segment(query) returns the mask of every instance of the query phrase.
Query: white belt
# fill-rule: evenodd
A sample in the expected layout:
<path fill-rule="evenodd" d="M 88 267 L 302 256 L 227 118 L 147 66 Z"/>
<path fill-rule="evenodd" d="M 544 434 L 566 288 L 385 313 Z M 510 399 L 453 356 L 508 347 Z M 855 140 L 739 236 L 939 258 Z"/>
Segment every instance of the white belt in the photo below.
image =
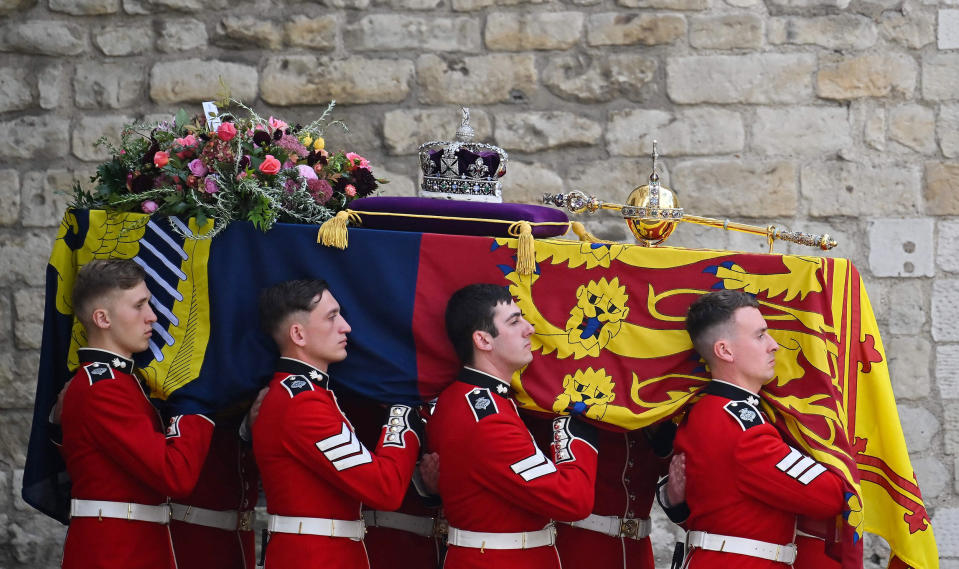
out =
<path fill-rule="evenodd" d="M 796 560 L 797 550 L 795 544 L 791 543 L 782 545 L 744 538 L 714 534 L 698 531 L 688 531 L 686 538 L 687 552 L 691 548 L 700 548 L 706 550 L 733 553 L 770 560 L 787 564 L 791 564 Z"/>
<path fill-rule="evenodd" d="M 556 532 L 554 525 L 551 523 L 543 529 L 529 532 L 504 533 L 476 532 L 449 527 L 448 544 L 462 547 L 499 550 L 508 549 L 527 549 L 554 545 Z"/>
<path fill-rule="evenodd" d="M 149 522 L 161 524 L 168 524 L 170 519 L 170 510 L 167 504 L 155 505 L 147 505 L 135 503 L 77 499 L 71 499 L 70 518 L 79 517 L 114 518 Z"/>
<path fill-rule="evenodd" d="M 584 519 L 567 523 L 571 526 L 597 532 L 608 536 L 629 538 L 639 540 L 648 537 L 651 532 L 651 521 L 648 517 L 644 519 L 632 518 L 622 518 L 614 516 L 601 516 L 593 514 Z"/>
<path fill-rule="evenodd" d="M 229 531 L 248 531 L 252 530 L 255 514 L 252 510 L 240 512 L 233 510 L 218 511 L 175 503 L 169 503 L 173 520 Z"/>
<path fill-rule="evenodd" d="M 413 515 L 397 512 L 370 510 L 364 510 L 362 514 L 366 527 L 380 527 L 400 530 L 426 537 L 432 537 L 438 534 L 438 520 L 434 518 Z"/>
<path fill-rule="evenodd" d="M 365 525 L 363 520 L 340 520 L 323 518 L 303 517 L 291 517 L 270 514 L 268 528 L 270 532 L 312 535 L 349 538 L 358 541 L 363 540 L 365 533 Z"/>

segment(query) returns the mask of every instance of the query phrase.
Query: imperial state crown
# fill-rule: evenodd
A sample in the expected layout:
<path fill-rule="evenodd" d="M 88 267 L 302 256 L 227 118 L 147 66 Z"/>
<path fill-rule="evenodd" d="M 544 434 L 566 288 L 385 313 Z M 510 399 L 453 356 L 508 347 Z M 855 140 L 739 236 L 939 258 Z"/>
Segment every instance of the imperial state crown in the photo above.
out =
<path fill-rule="evenodd" d="M 501 203 L 502 199 L 502 186 L 499 179 L 504 175 L 508 157 L 506 151 L 494 145 L 474 141 L 475 132 L 469 123 L 469 109 L 464 107 L 462 121 L 452 141 L 432 141 L 422 144 L 419 148 L 420 163 L 423 174 L 420 196 L 427 197 Z"/>

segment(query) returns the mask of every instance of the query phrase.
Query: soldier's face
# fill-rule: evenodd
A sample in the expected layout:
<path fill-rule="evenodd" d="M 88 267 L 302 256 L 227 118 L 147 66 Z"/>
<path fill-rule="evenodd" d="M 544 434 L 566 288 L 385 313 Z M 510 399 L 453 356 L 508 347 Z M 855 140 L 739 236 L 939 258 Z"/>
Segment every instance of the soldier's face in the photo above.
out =
<path fill-rule="evenodd" d="M 118 289 L 110 293 L 104 309 L 109 322 L 109 327 L 107 331 L 113 350 L 126 357 L 145 350 L 149 347 L 149 341 L 152 334 L 152 325 L 157 319 L 149 303 L 151 295 L 145 283 L 143 282 L 130 289 Z"/>
<path fill-rule="evenodd" d="M 730 343 L 735 359 L 735 364 L 742 374 L 757 386 L 761 386 L 767 382 L 775 376 L 775 354 L 779 347 L 776 341 L 769 335 L 766 323 L 762 315 L 758 309 L 751 307 L 744 307 L 736 310 L 733 315 L 732 336 Z"/>
<path fill-rule="evenodd" d="M 343 360 L 346 356 L 347 334 L 352 330 L 340 311 L 340 306 L 328 290 L 323 292 L 319 299 L 302 324 L 304 337 L 306 341 L 304 349 L 312 364 L 322 367 Z"/>
<path fill-rule="evenodd" d="M 494 309 L 493 322 L 498 332 L 496 337 L 492 338 L 493 354 L 496 358 L 506 364 L 509 369 L 518 370 L 532 361 L 531 344 L 530 338 L 534 331 L 533 326 L 523 317 L 522 313 L 513 300 L 508 303 L 499 303 Z"/>

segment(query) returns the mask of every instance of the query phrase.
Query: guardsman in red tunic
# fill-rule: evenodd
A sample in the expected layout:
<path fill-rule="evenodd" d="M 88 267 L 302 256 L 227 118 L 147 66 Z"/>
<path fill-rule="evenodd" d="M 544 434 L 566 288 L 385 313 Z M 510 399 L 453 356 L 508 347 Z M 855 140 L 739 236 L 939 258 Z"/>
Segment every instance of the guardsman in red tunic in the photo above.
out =
<path fill-rule="evenodd" d="M 349 326 L 341 314 L 339 305 L 322 280 L 285 281 L 262 292 L 260 303 L 261 325 L 274 337 L 282 355 L 253 427 L 254 450 L 267 500 L 269 539 L 266 551 L 266 569 L 293 569 L 309 567 L 367 568 L 369 564 L 363 541 L 365 531 L 360 504 L 381 510 L 394 510 L 399 506 L 408 487 L 420 447 L 422 420 L 415 409 L 400 404 L 387 409 L 385 423 L 374 451 L 362 444 L 329 387 L 328 364 L 345 359 Z"/>
<path fill-rule="evenodd" d="M 759 391 L 775 374 L 775 353 L 779 346 L 770 336 L 755 298 L 742 292 L 725 290 L 707 294 L 691 304 L 686 325 L 697 352 L 708 362 L 713 377 L 702 398 L 690 409 L 675 438 L 676 453 L 685 453 L 686 500 L 690 513 L 687 523 L 687 566 L 694 569 L 737 567 L 749 569 L 790 567 L 797 553 L 794 541 L 798 515 L 821 519 L 837 516 L 843 507 L 843 484 L 837 475 L 786 442 L 759 410 Z"/>
<path fill-rule="evenodd" d="M 93 260 L 79 271 L 74 290 L 74 311 L 86 330 L 89 348 L 78 350 L 80 366 L 63 396 L 62 417 L 63 443 L 61 448 L 72 483 L 71 520 L 64 548 L 63 568 L 126 568 L 162 569 L 175 567 L 168 524 L 170 516 L 167 496 L 184 497 L 193 490 L 207 453 L 214 428 L 213 422 L 203 415 L 185 415 L 172 417 L 166 429 L 133 370 L 132 354 L 146 350 L 156 318 L 149 304 L 150 296 L 143 271 L 133 260 Z"/>
<path fill-rule="evenodd" d="M 238 417 L 234 413 L 224 417 L 218 417 L 208 455 L 192 495 L 170 503 L 172 518 L 170 524 L 178 569 L 254 569 L 255 563 L 254 508 L 258 498 L 258 474 L 251 444 L 241 439 L 240 432 L 243 415 Z"/>
<path fill-rule="evenodd" d="M 450 569 L 487 567 L 537 569 L 559 569 L 553 520 L 573 521 L 584 518 L 592 511 L 597 459 L 594 428 L 569 415 L 554 420 L 550 457 L 543 453 L 518 415 L 516 406 L 510 396 L 509 381 L 513 374 L 531 361 L 530 340 L 534 328 L 526 321 L 507 290 L 500 286 L 479 284 L 466 287 L 454 293 L 446 308 L 446 330 L 464 366 L 455 382 L 443 390 L 427 426 L 431 443 L 440 457 L 439 488 L 449 526 L 448 549 L 444 567 Z"/>

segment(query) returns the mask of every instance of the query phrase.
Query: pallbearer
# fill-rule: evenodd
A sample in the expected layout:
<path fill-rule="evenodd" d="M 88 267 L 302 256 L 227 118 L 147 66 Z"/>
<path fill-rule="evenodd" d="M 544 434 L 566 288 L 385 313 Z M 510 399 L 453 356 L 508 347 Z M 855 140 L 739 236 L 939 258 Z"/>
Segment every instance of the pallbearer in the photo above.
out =
<path fill-rule="evenodd" d="M 64 547 L 63 568 L 92 568 L 159 569 L 175 567 L 168 523 L 171 516 L 166 497 L 183 498 L 193 490 L 208 451 L 215 424 L 204 415 L 173 416 L 165 427 L 134 372 L 133 354 L 147 349 L 155 320 L 143 269 L 132 260 L 111 259 L 90 261 L 78 272 L 73 297 L 75 313 L 87 332 L 88 347 L 78 350 L 80 366 L 64 395 L 62 414 L 63 443 L 62 451 L 72 483 L 71 522 Z"/>
<path fill-rule="evenodd" d="M 428 426 L 431 443 L 439 455 L 439 489 L 449 526 L 448 551 L 444 567 L 448 569 L 483 567 L 536 569 L 561 567 L 555 546 L 555 528 L 551 520 L 573 521 L 585 518 L 592 509 L 597 460 L 594 428 L 572 417 L 560 417 L 554 421 L 551 452 L 547 455 L 536 444 L 520 418 L 511 396 L 510 378 L 531 361 L 530 338 L 534 329 L 523 317 L 508 291 L 502 286 L 478 284 L 463 288 L 452 295 L 446 310 L 446 329 L 463 367 L 456 381 L 442 392 Z"/>
<path fill-rule="evenodd" d="M 409 484 L 420 447 L 422 421 L 416 410 L 404 405 L 394 405 L 386 411 L 386 424 L 373 451 L 361 443 L 329 385 L 328 365 L 345 359 L 349 328 L 338 303 L 322 280 L 297 280 L 280 283 L 264 291 L 260 299 L 261 324 L 277 343 L 281 357 L 253 428 L 254 451 L 266 494 L 270 537 L 266 553 L 267 569 L 293 569 L 311 567 L 365 568 L 369 565 L 363 542 L 365 531 L 360 504 L 383 511 L 398 508 Z"/>

